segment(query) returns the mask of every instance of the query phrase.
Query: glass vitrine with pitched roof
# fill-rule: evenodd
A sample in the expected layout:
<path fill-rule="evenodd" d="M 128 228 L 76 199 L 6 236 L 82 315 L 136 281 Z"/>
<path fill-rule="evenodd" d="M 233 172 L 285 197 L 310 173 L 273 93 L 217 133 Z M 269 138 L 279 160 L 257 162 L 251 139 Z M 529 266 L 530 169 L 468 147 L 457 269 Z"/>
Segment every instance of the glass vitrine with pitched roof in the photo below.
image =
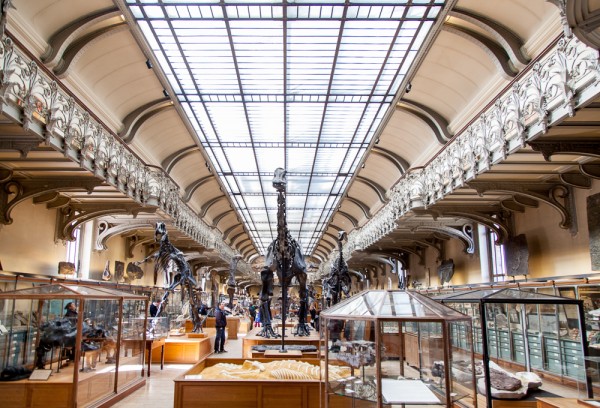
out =
<path fill-rule="evenodd" d="M 374 290 L 360 293 L 322 312 L 320 316 L 322 343 L 326 349 L 323 354 L 325 389 L 322 406 L 328 407 L 343 403 L 340 399 L 351 399 L 353 406 L 371 406 L 414 405 L 452 407 L 457 400 L 469 399 L 469 405 L 476 407 L 474 371 L 468 372 L 473 363 L 473 354 L 471 348 L 471 317 L 459 313 L 415 292 L 384 290 Z M 465 349 L 451 348 L 451 338 L 459 333 L 465 333 Z"/>
<path fill-rule="evenodd" d="M 0 293 L 0 300 L 4 306 L 0 311 L 0 369 L 4 381 L 0 382 L 0 393 L 17 406 L 42 405 L 46 399 L 52 398 L 53 403 L 65 406 L 88 406 L 110 400 L 126 390 L 144 385 L 142 368 L 145 348 L 147 297 L 105 288 L 56 283 Z"/>
<path fill-rule="evenodd" d="M 492 398 L 507 399 L 525 398 L 538 390 L 543 391 L 546 387 L 542 380 L 545 372 L 565 377 L 580 388 L 586 388 L 585 358 L 587 354 L 583 302 L 572 298 L 558 297 L 540 290 L 536 292 L 509 288 L 473 290 L 445 294 L 433 297 L 433 299 L 458 311 L 472 310 L 475 348 L 477 360 L 483 362 L 484 373 L 478 380 L 478 390 L 487 397 L 488 406 L 492 407 Z M 490 384 L 490 370 L 501 370 L 493 363 L 498 363 L 506 367 L 505 361 L 512 370 L 506 370 L 510 376 L 515 375 L 521 379 L 522 387 L 511 392 L 515 394 L 493 389 Z M 460 344 L 453 342 L 453 346 L 460 348 Z M 553 293 L 553 288 L 544 288 Z"/>

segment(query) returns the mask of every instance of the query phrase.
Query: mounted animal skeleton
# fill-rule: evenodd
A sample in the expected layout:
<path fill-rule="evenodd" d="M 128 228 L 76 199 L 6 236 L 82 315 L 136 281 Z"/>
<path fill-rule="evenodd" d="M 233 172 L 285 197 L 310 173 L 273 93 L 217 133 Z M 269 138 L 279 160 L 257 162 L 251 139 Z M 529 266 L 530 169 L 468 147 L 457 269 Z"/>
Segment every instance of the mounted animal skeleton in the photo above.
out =
<path fill-rule="evenodd" d="M 309 336 L 310 327 L 306 322 L 307 310 L 307 279 L 306 266 L 300 246 L 291 236 L 287 227 L 286 218 L 286 197 L 285 193 L 287 180 L 285 169 L 277 168 L 274 173 L 273 184 L 278 193 L 277 232 L 277 238 L 269 245 L 265 259 L 265 265 L 261 272 L 262 288 L 260 293 L 261 303 L 261 319 L 264 326 L 258 335 L 266 338 L 279 337 L 272 329 L 270 307 L 271 297 L 273 293 L 273 275 L 275 271 L 282 286 L 282 317 L 285 318 L 289 304 L 286 300 L 287 290 L 295 276 L 299 284 L 300 308 L 298 313 L 299 319 L 295 334 L 301 336 Z"/>
<path fill-rule="evenodd" d="M 229 296 L 229 307 L 232 312 L 234 307 L 233 302 L 234 298 L 235 290 L 237 286 L 235 278 L 235 274 L 239 260 L 243 257 L 237 253 L 231 260 L 229 277 L 227 281 L 227 292 Z"/>
<path fill-rule="evenodd" d="M 198 310 L 201 304 L 198 294 L 196 293 L 197 283 L 192 275 L 190 267 L 188 263 L 185 259 L 183 253 L 170 243 L 165 224 L 161 222 L 157 222 L 155 230 L 155 241 L 160 244 L 158 251 L 141 261 L 134 263 L 138 265 L 152 259 L 155 261 L 154 270 L 154 284 L 156 285 L 159 270 L 163 270 L 166 274 L 171 263 L 174 265 L 178 272 L 174 277 L 172 282 L 168 287 L 161 300 L 156 315 L 152 320 L 151 324 L 150 333 L 153 333 L 160 314 L 163 308 L 167 304 L 169 294 L 173 292 L 177 286 L 181 286 L 181 299 L 183 304 L 187 292 L 189 300 L 190 316 L 193 322 L 193 332 L 202 332 L 202 320 L 199 314 Z"/>
<path fill-rule="evenodd" d="M 324 282 L 324 286 L 326 293 L 325 297 L 330 300 L 330 305 L 334 305 L 341 300 L 341 294 L 343 293 L 345 297 L 349 297 L 351 288 L 351 277 L 349 273 L 347 264 L 343 258 L 343 241 L 346 235 L 345 231 L 339 231 L 338 238 L 338 249 L 339 253 L 337 259 L 333 261 L 330 273 L 328 277 Z"/>

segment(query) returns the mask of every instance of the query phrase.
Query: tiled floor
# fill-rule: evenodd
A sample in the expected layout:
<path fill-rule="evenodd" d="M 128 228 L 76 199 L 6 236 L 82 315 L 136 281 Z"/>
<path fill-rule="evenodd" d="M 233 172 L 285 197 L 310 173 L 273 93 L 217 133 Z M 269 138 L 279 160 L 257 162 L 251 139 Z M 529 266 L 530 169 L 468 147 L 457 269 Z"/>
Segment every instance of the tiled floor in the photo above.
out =
<path fill-rule="evenodd" d="M 174 395 L 174 384 L 173 379 L 182 374 L 192 366 L 191 364 L 165 364 L 162 371 L 159 364 L 152 364 L 151 369 L 151 376 L 146 379 L 146 386 L 136 391 L 131 395 L 114 405 L 114 407 L 121 408 L 150 408 L 159 407 L 164 408 L 173 407 Z M 209 358 L 242 358 L 242 341 L 243 335 L 238 335 L 238 339 L 234 340 L 226 340 L 225 349 L 229 352 L 220 354 L 213 354 Z M 214 344 L 214 336 L 211 340 L 211 344 Z"/>

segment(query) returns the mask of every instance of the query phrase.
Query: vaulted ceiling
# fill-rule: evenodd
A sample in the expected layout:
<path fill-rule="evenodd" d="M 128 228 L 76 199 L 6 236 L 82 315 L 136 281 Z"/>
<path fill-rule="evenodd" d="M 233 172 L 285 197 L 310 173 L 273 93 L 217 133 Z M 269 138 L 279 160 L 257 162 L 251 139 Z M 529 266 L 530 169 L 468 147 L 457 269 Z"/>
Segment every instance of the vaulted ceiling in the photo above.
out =
<path fill-rule="evenodd" d="M 426 203 L 414 203 L 400 212 L 392 201 L 411 178 L 441 164 L 435 161 L 451 149 L 458 150 L 470 131 L 475 142 L 476 126 L 500 98 L 518 85 L 525 89 L 528 76 L 564 35 L 563 21 L 568 21 L 575 35 L 597 49 L 594 21 L 597 12 L 596 1 L 503 0 L 499 1 L 460 0 L 447 2 L 439 20 L 403 81 L 390 109 L 329 215 L 312 247 L 311 264 L 324 264 L 336 249 L 338 230 L 345 230 L 354 240 L 349 262 L 357 269 L 405 253 L 420 254 L 424 247 L 440 251 L 442 240 L 461 239 L 467 252 L 472 250 L 472 223 L 484 223 L 503 237 L 511 235 L 509 224 L 502 221 L 504 214 L 539 205 L 551 205 L 565 216 L 564 228 L 570 223 L 560 201 L 548 199 L 560 186 L 583 188 L 600 175 L 598 160 L 599 131 L 597 116 L 600 105 L 590 84 L 578 86 L 583 96 L 576 96 L 570 112 L 521 124 L 529 135 L 517 142 L 505 138 L 502 157 L 490 157 L 488 167 L 477 167 L 464 183 L 444 184 L 444 169 L 434 172 L 446 189 L 437 195 L 434 181 L 423 187 L 422 196 L 432 195 Z M 170 211 L 167 207 L 148 205 L 124 186 L 128 182 L 96 177 L 92 164 L 87 167 L 81 157 L 69 155 L 61 140 L 39 139 L 48 123 L 28 126 L 12 105 L 5 107 L 0 127 L 0 164 L 3 183 L 17 182 L 27 190 L 3 212 L 4 222 L 15 204 L 31 196 L 38 203 L 63 210 L 64 239 L 75 226 L 90 219 L 101 219 L 106 230 L 104 237 L 117 233 L 131 238 L 132 247 L 149 242 L 153 222 L 159 219 L 171 220 L 181 246 L 205 264 L 226 265 L 229 256 L 238 251 L 246 264 L 259 264 L 261 252 L 227 186 L 202 144 L 179 99 L 123 0 L 42 0 L 26 2 L 13 1 L 13 7 L 6 11 L 6 34 L 36 63 L 42 73 L 88 111 L 97 124 L 120 143 L 123 162 L 143 163 L 174 186 L 177 204 L 189 209 L 185 223 L 176 220 L 181 211 Z M 188 233 L 185 227 L 194 216 L 201 220 L 201 236 L 214 236 L 217 246 Z M 369 233 L 386 213 L 393 212 L 394 224 L 381 234 Z M 492 136 L 483 142 L 488 153 L 494 150 Z"/>

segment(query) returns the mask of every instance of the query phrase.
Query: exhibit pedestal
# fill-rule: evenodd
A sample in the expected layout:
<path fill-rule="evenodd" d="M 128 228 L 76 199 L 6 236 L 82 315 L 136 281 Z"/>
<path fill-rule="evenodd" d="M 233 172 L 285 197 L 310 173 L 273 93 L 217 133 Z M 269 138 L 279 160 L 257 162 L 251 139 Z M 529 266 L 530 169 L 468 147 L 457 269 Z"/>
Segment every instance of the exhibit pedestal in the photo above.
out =
<path fill-rule="evenodd" d="M 278 406 L 304 408 L 320 408 L 320 380 L 229 380 L 217 379 L 213 380 L 198 378 L 204 369 L 222 362 L 232 364 L 243 364 L 245 359 L 219 359 L 211 358 L 200 361 L 182 375 L 174 379 L 175 384 L 174 407 L 178 408 L 207 407 L 212 408 L 235 407 L 273 407 Z M 334 396 L 334 408 L 349 408 L 353 406 L 350 400 Z M 319 360 L 313 359 L 297 359 L 319 366 Z M 252 361 L 264 363 L 281 359 L 256 359 Z M 355 408 L 360 408 L 360 404 L 356 404 Z"/>
<path fill-rule="evenodd" d="M 228 316 L 227 319 L 227 338 L 232 340 L 238 338 L 238 333 L 240 325 L 240 318 L 236 317 Z M 215 317 L 208 317 L 205 322 L 204 325 L 205 328 L 215 328 Z"/>
<path fill-rule="evenodd" d="M 281 344 L 281 338 L 265 338 L 256 335 L 263 328 L 259 327 L 250 331 L 242 340 L 242 357 L 247 358 L 252 358 L 252 346 L 259 345 L 272 345 L 276 346 Z M 290 332 L 294 329 L 288 328 L 286 330 L 285 345 L 310 345 L 315 346 L 318 351 L 320 344 L 320 337 L 318 331 L 311 331 L 309 336 L 293 336 Z"/>
<path fill-rule="evenodd" d="M 211 353 L 211 349 L 210 338 L 206 337 L 202 338 L 174 337 L 170 337 L 165 340 L 164 357 L 164 362 L 168 363 L 187 364 L 195 364 L 203 358 Z M 160 357 L 157 353 L 153 355 L 152 363 L 160 363 Z"/>

